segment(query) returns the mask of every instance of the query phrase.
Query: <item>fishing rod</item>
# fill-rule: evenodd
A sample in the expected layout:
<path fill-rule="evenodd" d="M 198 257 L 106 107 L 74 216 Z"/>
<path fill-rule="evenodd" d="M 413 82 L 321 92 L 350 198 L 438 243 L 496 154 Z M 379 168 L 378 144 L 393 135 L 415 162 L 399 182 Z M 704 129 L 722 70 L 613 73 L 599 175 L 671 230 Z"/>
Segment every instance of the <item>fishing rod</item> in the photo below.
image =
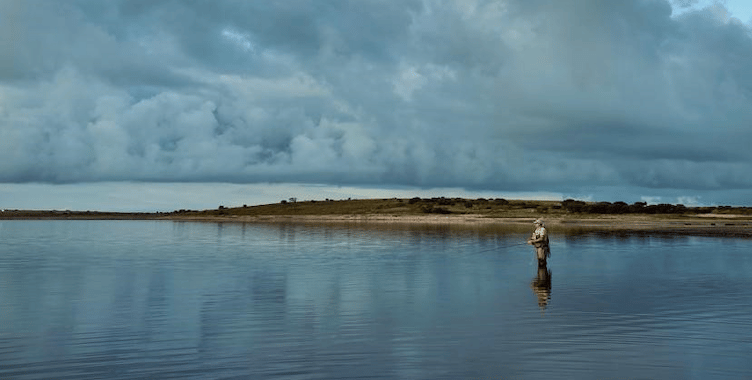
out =
<path fill-rule="evenodd" d="M 527 242 L 520 242 L 522 243 L 517 243 L 504 245 L 485 249 L 484 250 L 476 251 L 477 253 L 481 253 L 496 250 L 508 248 L 528 244 Z"/>

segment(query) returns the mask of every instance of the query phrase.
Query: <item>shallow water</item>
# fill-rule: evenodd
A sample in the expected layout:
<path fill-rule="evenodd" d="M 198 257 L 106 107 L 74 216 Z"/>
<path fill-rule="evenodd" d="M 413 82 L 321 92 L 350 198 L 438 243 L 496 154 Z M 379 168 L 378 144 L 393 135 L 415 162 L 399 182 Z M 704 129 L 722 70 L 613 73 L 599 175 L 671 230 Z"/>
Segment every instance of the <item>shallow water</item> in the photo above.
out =
<path fill-rule="evenodd" d="M 139 221 L 0 221 L 0 379 L 131 379 L 135 378 L 268 379 L 399 378 L 403 379 L 514 378 L 534 379 L 575 378 L 740 379 L 752 376 L 752 295 L 752 240 L 641 234 L 552 234 L 552 255 L 547 270 L 538 270 L 531 247 L 521 243 L 527 236 L 518 231 L 456 231 L 449 227 L 382 227 L 230 224 Z"/>

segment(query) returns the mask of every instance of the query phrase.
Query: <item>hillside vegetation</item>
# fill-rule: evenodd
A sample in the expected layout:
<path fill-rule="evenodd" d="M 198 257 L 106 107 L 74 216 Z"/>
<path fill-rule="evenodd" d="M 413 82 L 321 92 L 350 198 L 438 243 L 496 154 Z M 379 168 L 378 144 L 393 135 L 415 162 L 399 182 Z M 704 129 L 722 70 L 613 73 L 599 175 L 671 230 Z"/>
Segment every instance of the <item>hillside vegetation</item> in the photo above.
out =
<path fill-rule="evenodd" d="M 564 217 L 568 215 L 575 217 L 584 215 L 633 214 L 668 215 L 672 216 L 705 214 L 730 215 L 747 215 L 752 217 L 752 208 L 723 206 L 715 207 L 687 207 L 683 205 L 664 204 L 650 205 L 643 202 L 637 202 L 631 205 L 623 202 L 587 202 L 568 199 L 563 201 L 508 200 L 498 198 L 494 199 L 432 198 L 416 198 L 407 199 L 383 199 L 304 201 L 287 200 L 274 204 L 228 208 L 221 205 L 218 209 L 200 211 L 180 210 L 173 213 L 201 216 L 262 216 L 285 215 L 383 215 L 402 216 L 432 214 L 470 214 L 488 217 L 527 217 L 535 215 Z"/>
<path fill-rule="evenodd" d="M 394 216 L 439 215 L 473 215 L 491 218 L 550 217 L 566 219 L 587 218 L 608 215 L 652 215 L 658 218 L 690 217 L 699 215 L 719 217 L 752 218 L 752 208 L 723 206 L 713 207 L 687 207 L 683 205 L 663 204 L 651 205 L 641 202 L 630 204 L 622 202 L 587 202 L 569 199 L 564 201 L 548 201 L 526 200 L 445 198 L 446 197 L 401 199 L 317 200 L 298 201 L 293 198 L 273 204 L 254 206 L 228 207 L 220 206 L 216 209 L 202 210 L 178 210 L 171 212 L 141 213 L 127 213 L 84 211 L 58 211 L 0 210 L 0 219 L 32 219 L 43 218 L 66 219 L 164 219 L 188 217 L 297 216 L 376 215 Z"/>

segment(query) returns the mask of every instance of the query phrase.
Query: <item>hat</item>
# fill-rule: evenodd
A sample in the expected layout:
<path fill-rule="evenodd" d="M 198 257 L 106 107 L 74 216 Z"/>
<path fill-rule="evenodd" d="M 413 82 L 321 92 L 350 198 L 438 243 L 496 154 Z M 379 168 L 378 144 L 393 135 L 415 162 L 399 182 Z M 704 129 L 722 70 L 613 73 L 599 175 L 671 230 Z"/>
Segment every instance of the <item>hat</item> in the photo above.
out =
<path fill-rule="evenodd" d="M 532 223 L 535 225 L 544 225 L 543 221 L 541 219 L 537 219 Z"/>

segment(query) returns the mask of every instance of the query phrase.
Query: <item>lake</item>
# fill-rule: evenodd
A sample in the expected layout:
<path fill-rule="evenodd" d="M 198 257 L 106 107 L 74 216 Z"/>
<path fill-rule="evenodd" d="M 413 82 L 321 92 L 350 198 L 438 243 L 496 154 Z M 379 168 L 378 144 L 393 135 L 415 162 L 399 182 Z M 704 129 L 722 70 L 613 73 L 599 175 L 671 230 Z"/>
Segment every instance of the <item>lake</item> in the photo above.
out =
<path fill-rule="evenodd" d="M 752 377 L 752 239 L 636 234 L 551 232 L 551 257 L 546 269 L 538 270 L 532 247 L 523 244 L 529 232 L 517 230 L 475 230 L 444 226 L 400 226 L 198 223 L 163 221 L 0 221 L 0 379 L 479 379 L 736 379 Z"/>

